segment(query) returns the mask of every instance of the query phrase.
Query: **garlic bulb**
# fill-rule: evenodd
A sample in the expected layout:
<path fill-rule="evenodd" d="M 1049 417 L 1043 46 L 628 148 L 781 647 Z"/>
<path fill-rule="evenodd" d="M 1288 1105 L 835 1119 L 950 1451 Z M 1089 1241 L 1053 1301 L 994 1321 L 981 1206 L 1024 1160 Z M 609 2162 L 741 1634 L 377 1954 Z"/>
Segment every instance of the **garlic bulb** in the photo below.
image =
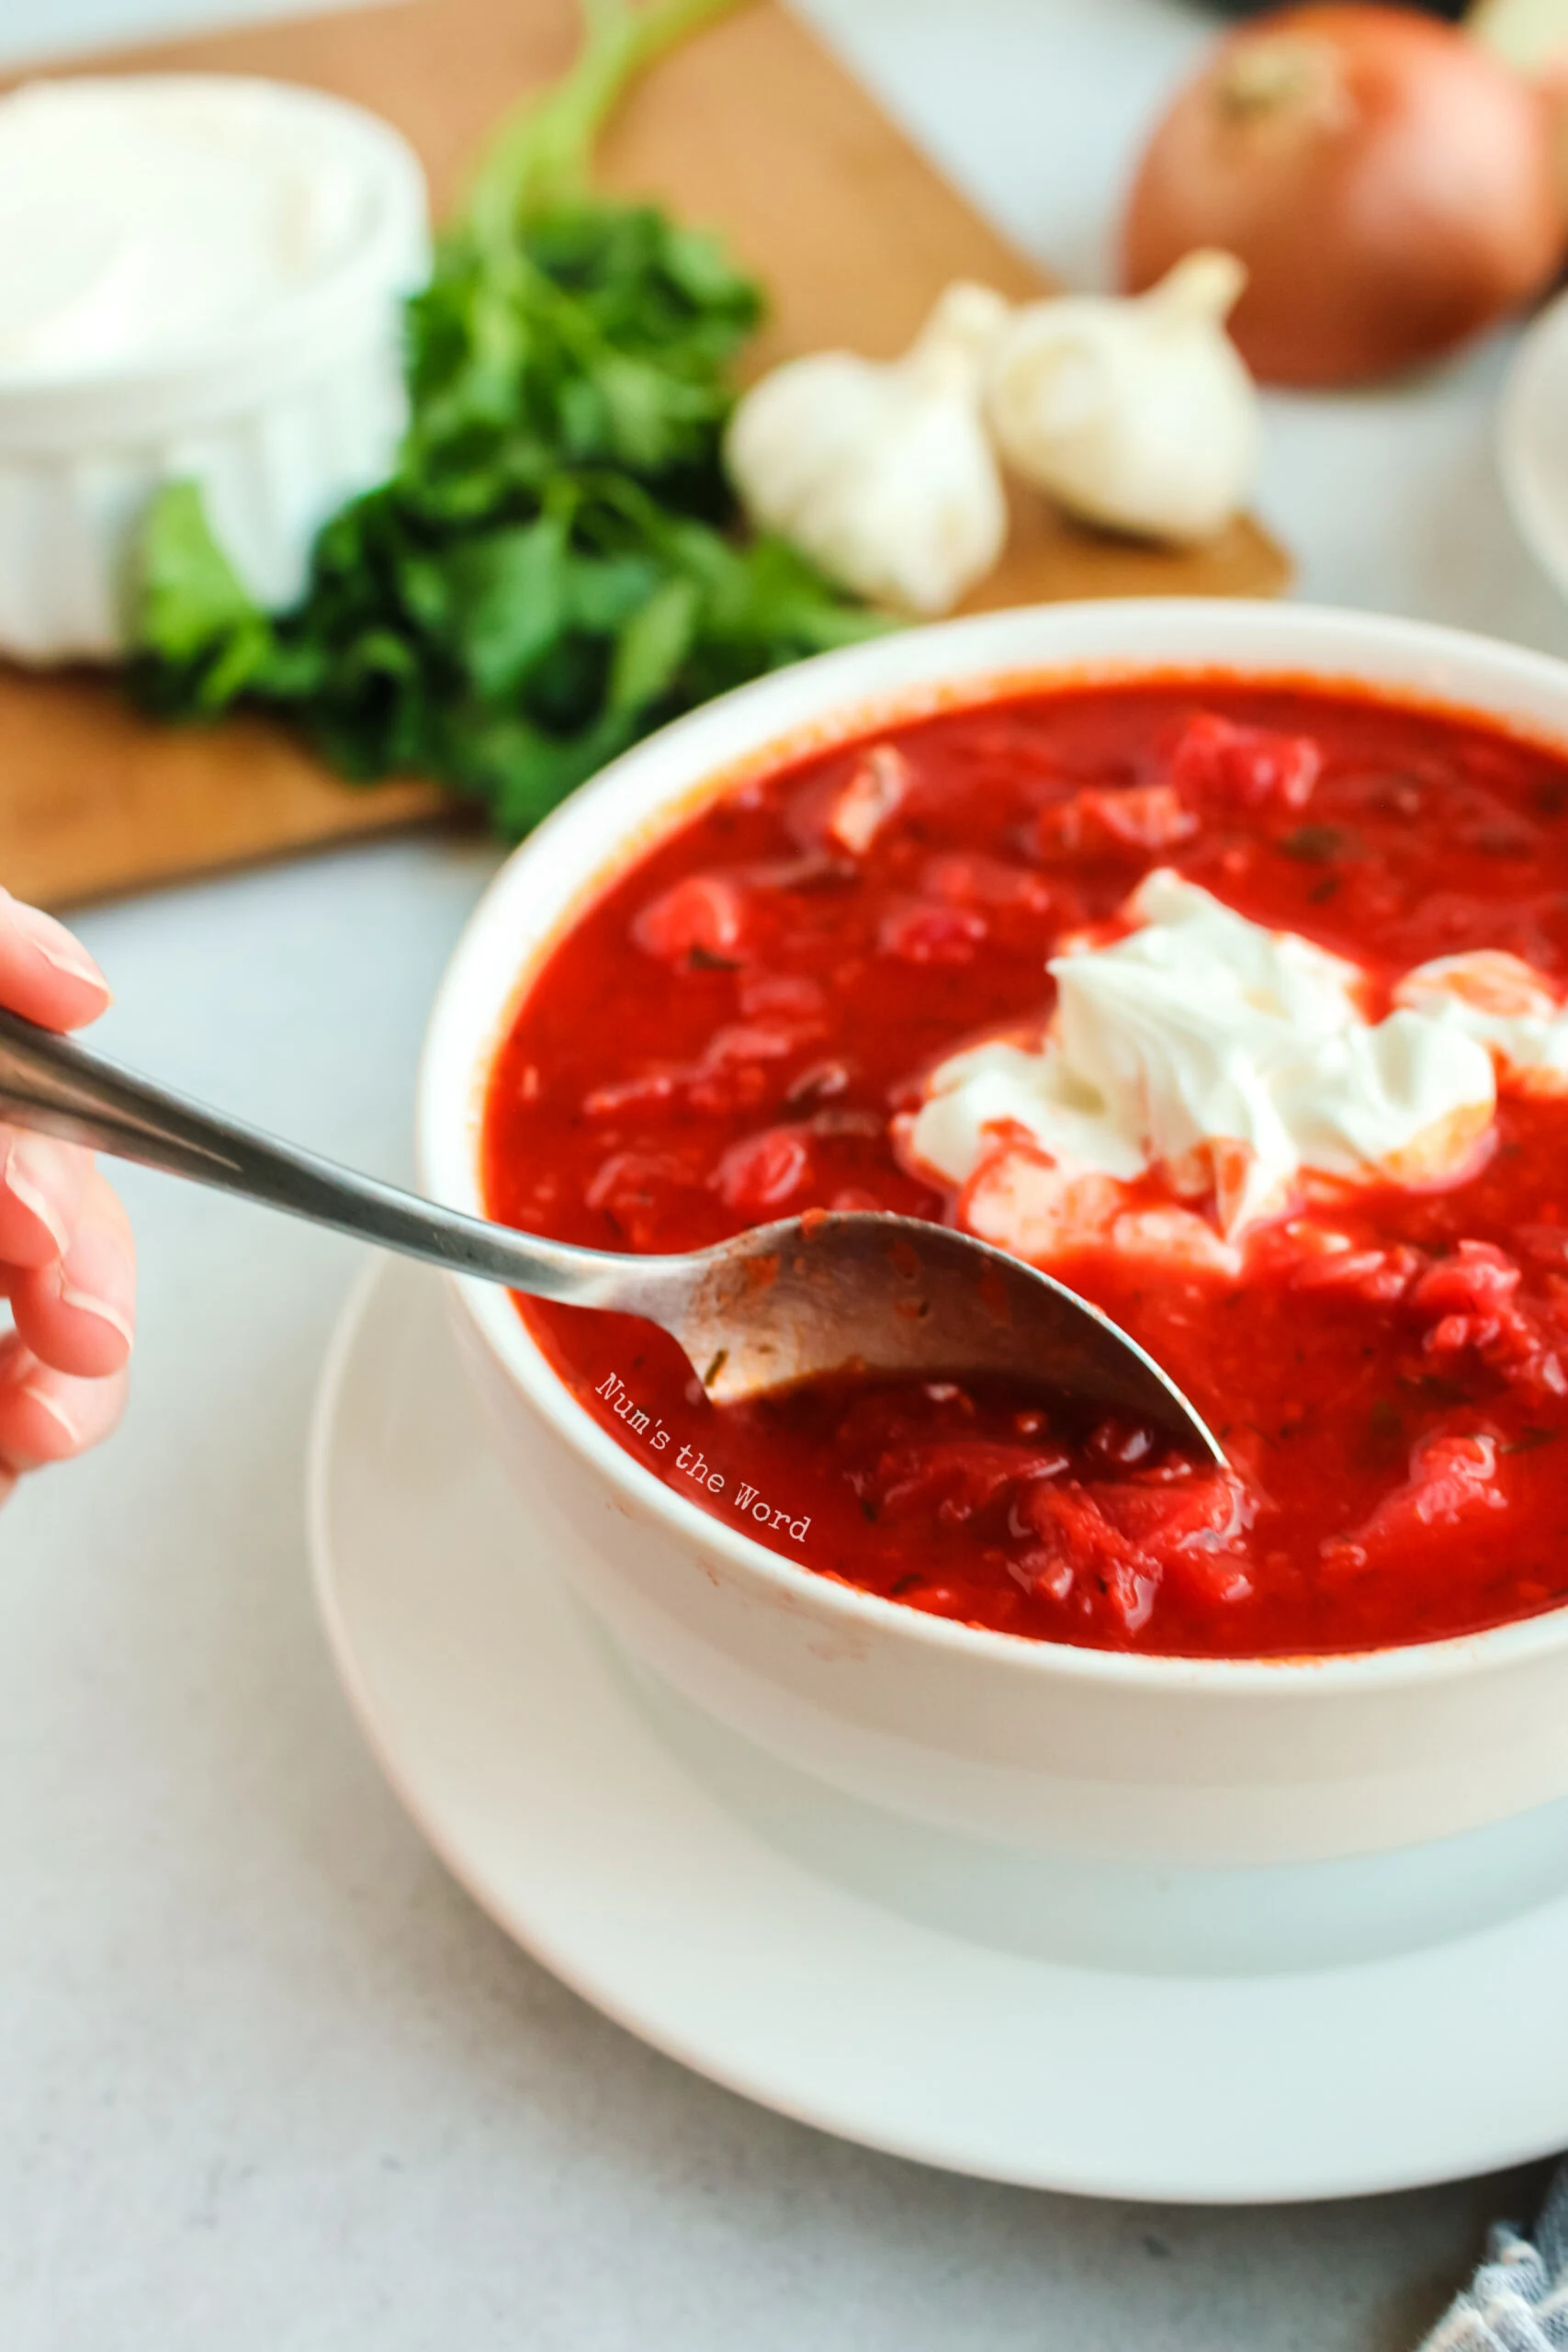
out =
<path fill-rule="evenodd" d="M 1213 537 L 1241 506 L 1257 468 L 1259 436 L 1257 391 L 1223 323 L 1246 282 L 1243 266 L 1230 254 L 1201 249 L 1189 254 L 1147 293 L 1135 298 L 1070 297 L 1043 301 L 1017 312 L 996 345 L 987 385 L 987 413 L 998 447 L 1016 471 L 1084 520 L 1181 545 Z"/>
<path fill-rule="evenodd" d="M 829 352 L 784 363 L 744 395 L 731 422 L 726 446 L 727 466 L 750 520 L 789 539 L 840 583 L 870 599 L 930 616 L 945 612 L 997 562 L 1007 531 L 1006 500 L 981 413 L 981 388 L 987 361 L 1010 314 L 1003 298 L 981 286 L 959 282 L 947 288 L 909 353 L 894 363 L 877 363 L 846 352 Z"/>

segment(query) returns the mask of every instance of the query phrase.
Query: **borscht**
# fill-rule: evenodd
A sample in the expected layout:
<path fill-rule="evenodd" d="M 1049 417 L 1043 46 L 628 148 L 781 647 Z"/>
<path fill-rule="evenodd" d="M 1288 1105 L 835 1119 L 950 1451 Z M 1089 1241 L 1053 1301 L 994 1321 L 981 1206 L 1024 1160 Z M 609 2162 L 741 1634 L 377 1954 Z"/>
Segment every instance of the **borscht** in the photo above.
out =
<path fill-rule="evenodd" d="M 1138 1423 L 1081 1412 L 1000 1383 L 842 1381 L 716 1408 L 672 1340 L 643 1322 L 528 1301 L 519 1310 L 568 1389 L 622 1446 L 672 1488 L 805 1567 L 928 1613 L 1031 1638 L 1174 1656 L 1286 1657 L 1427 1641 L 1529 1617 L 1568 1599 L 1568 755 L 1484 720 L 1350 689 L 1187 674 L 1005 693 L 896 723 L 732 781 L 616 875 L 543 958 L 495 1061 L 484 1109 L 483 1176 L 489 1213 L 525 1229 L 613 1251 L 681 1251 L 811 1206 L 884 1210 L 953 1223 L 1057 1274 L 1119 1320 L 1179 1383 L 1224 1444 L 1229 1470 L 1190 1461 Z"/>

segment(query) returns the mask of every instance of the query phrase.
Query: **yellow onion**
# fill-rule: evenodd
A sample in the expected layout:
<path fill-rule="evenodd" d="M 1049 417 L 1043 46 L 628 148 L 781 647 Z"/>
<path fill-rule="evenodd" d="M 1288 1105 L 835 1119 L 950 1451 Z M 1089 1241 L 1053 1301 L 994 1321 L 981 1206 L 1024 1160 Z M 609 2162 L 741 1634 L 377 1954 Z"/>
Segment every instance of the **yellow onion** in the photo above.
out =
<path fill-rule="evenodd" d="M 1229 322 L 1232 336 L 1255 375 L 1266 381 L 1316 387 L 1367 379 L 1450 350 L 1542 291 L 1561 266 L 1566 237 L 1549 109 L 1540 94 L 1458 30 L 1400 8 L 1326 4 L 1291 8 L 1226 39 L 1156 129 L 1134 180 L 1123 229 L 1124 277 L 1131 291 L 1149 288 L 1192 247 L 1222 246 L 1246 264 L 1248 284 Z"/>

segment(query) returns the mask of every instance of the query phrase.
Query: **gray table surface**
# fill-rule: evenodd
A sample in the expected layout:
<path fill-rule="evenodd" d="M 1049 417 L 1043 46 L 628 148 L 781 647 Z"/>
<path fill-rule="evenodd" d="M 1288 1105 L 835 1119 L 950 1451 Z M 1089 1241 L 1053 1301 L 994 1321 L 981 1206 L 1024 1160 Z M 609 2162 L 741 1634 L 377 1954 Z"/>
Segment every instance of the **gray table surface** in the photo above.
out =
<path fill-rule="evenodd" d="M 345 1244 L 131 1172 L 144 1274 L 137 1393 L 125 1430 L 97 1459 L 28 1487 L 0 1527 L 0 2342 L 11 2352 L 297 2352 L 297 2347 L 627 2352 L 668 2346 L 824 2352 L 1394 2352 L 1420 2334 L 1472 2257 L 1485 2216 L 1529 2201 L 1536 2175 L 1307 2210 L 1206 2212 L 1077 2201 L 956 2179 L 839 2144 L 706 2086 L 606 2023 L 523 1956 L 459 1894 L 394 1804 L 348 1720 L 310 1611 L 302 1535 L 301 1453 L 317 1363 L 356 1261 Z M 80 926 L 118 989 L 105 1044 L 178 1083 L 370 1168 L 407 1176 L 413 1059 L 435 978 L 494 855 L 428 838 L 367 848 L 90 911 Z M 1173 0 L 814 0 L 809 13 L 922 141 L 1020 242 L 1086 281 L 1104 272 L 1107 222 L 1139 126 L 1207 28 Z M 1460 621 L 1562 651 L 1568 616 L 1514 539 L 1494 482 L 1490 412 L 1507 349 L 1499 343 L 1424 383 L 1337 400 L 1271 400 L 1264 508 L 1301 556 L 1303 594 Z M 229 0 L 0 0 L 3 61 L 243 13 Z"/>

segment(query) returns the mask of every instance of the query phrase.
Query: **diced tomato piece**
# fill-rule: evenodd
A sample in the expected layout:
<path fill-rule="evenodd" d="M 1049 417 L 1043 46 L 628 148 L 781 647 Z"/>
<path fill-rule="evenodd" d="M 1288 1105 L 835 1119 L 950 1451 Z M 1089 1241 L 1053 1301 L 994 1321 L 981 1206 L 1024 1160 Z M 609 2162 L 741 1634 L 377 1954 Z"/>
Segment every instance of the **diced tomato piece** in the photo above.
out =
<path fill-rule="evenodd" d="M 1306 807 L 1321 771 L 1322 752 L 1314 739 L 1246 726 L 1210 712 L 1199 712 L 1186 722 L 1170 752 L 1168 769 L 1171 784 L 1181 796 L 1256 808 L 1272 803 L 1293 811 Z"/>
<path fill-rule="evenodd" d="M 967 963 L 988 933 L 985 918 L 969 909 L 915 902 L 895 907 L 883 916 L 878 927 L 877 943 L 880 953 L 916 965 L 956 965 Z"/>
<path fill-rule="evenodd" d="M 645 952 L 670 963 L 689 962 L 701 967 L 705 959 L 730 965 L 738 961 L 748 908 L 742 888 L 726 876 L 702 873 L 684 877 L 640 910 L 632 925 L 633 941 Z"/>
<path fill-rule="evenodd" d="M 1038 824 L 1039 845 L 1047 854 L 1109 854 L 1169 849 L 1196 832 L 1199 821 L 1169 783 L 1113 787 L 1085 786 L 1066 801 L 1051 804 L 1042 810 Z"/>
<path fill-rule="evenodd" d="M 812 1159 L 808 1136 L 799 1128 L 780 1125 L 744 1138 L 726 1149 L 712 1181 L 727 1206 L 743 1216 L 761 1218 L 779 1211 L 807 1185 L 812 1174 Z"/>
<path fill-rule="evenodd" d="M 1418 1562 L 1440 1532 L 1464 1530 L 1507 1505 L 1499 1483 L 1496 1442 L 1489 1434 L 1432 1436 L 1420 1442 L 1413 1451 L 1407 1481 L 1386 1496 L 1360 1526 L 1346 1536 L 1328 1539 L 1322 1547 L 1323 1566 L 1333 1575 L 1354 1577 L 1385 1566 L 1403 1554 Z"/>

